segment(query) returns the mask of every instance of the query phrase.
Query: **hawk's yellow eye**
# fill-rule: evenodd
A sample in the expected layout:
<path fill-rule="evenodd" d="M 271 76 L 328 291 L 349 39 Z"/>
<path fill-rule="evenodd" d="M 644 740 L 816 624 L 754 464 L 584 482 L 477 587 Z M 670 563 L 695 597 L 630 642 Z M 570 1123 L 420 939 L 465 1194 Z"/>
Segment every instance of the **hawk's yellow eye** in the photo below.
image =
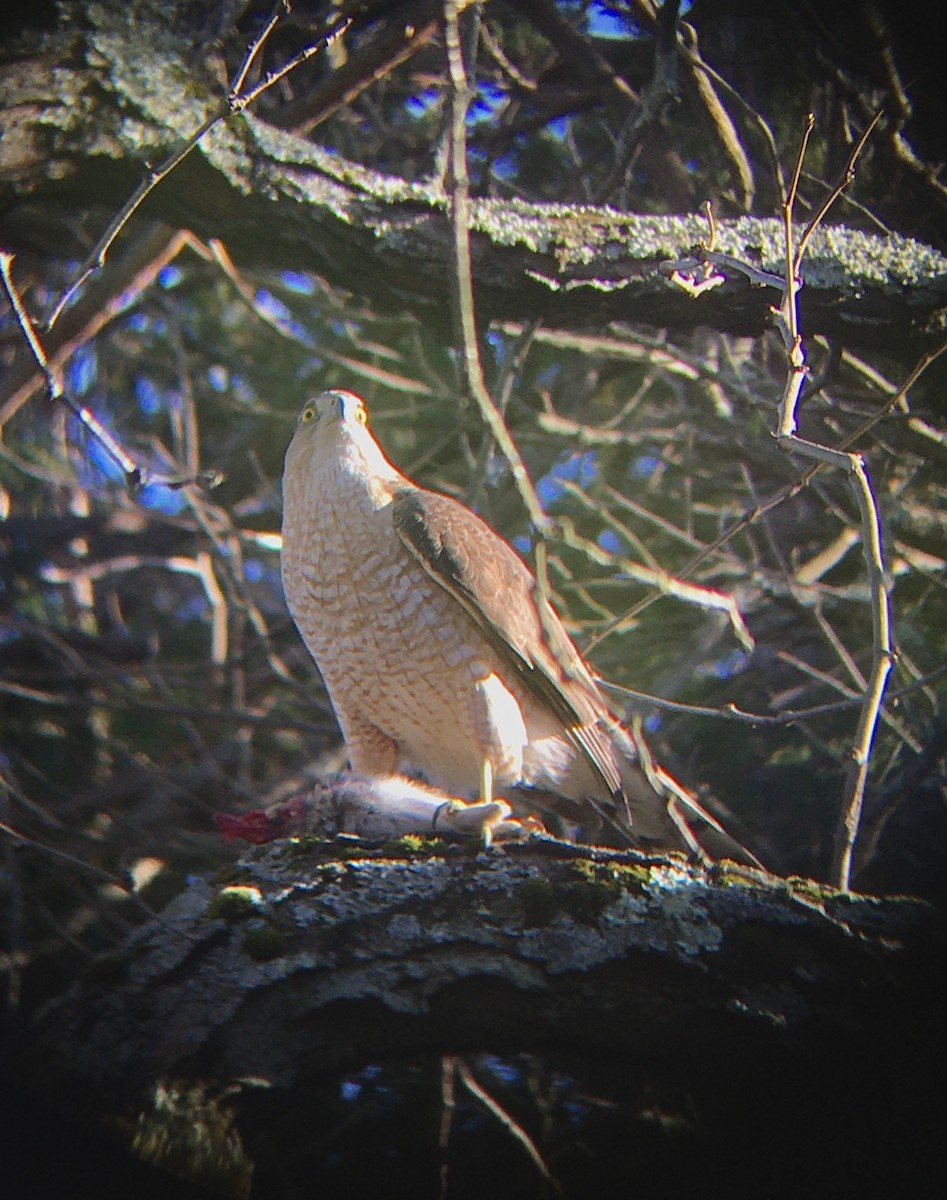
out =
<path fill-rule="evenodd" d="M 303 410 L 300 416 L 300 421 L 303 423 L 307 423 L 313 420 L 316 415 L 316 411 L 314 407 L 310 405 Z"/>
<path fill-rule="evenodd" d="M 367 424 L 368 417 L 367 412 L 363 406 L 359 405 L 355 411 L 355 418 L 363 425 Z"/>

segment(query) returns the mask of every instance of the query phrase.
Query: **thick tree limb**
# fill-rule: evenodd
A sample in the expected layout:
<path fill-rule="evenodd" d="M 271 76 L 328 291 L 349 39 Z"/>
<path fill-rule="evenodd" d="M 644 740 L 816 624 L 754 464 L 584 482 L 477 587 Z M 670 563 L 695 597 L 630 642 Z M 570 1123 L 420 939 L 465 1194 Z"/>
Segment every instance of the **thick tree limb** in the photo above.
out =
<path fill-rule="evenodd" d="M 149 168 L 193 135 L 220 102 L 220 85 L 202 76 L 184 22 L 172 25 L 148 5 L 89 8 L 90 27 L 67 37 L 50 35 L 34 55 L 4 65 L 0 82 L 0 218 L 7 250 L 63 237 L 81 212 L 116 212 Z M 212 128 L 192 155 L 149 195 L 142 214 L 222 240 L 241 264 L 308 267 L 382 304 L 413 307 L 426 321 L 446 322 L 451 241 L 448 197 L 438 182 L 410 182 L 366 169 L 246 112 Z M 705 324 L 736 333 L 764 328 L 779 289 L 761 285 L 738 270 L 720 270 L 726 282 L 695 300 L 668 280 L 671 264 L 687 259 L 706 233 L 703 216 L 639 216 L 605 208 L 480 199 L 470 204 L 474 279 L 480 311 L 488 318 L 540 317 L 548 324 L 597 328 L 617 318 L 664 326 Z M 947 299 L 947 260 L 928 247 L 899 236 L 885 238 L 831 226 L 816 233 L 808 250 L 801 304 L 807 330 L 907 348 L 925 346 L 941 331 Z M 782 229 L 779 221 L 748 218 L 717 224 L 717 252 L 774 275 L 782 270 Z M 63 226 L 51 231 L 47 213 L 54 202 L 62 206 Z M 47 210 L 41 224 L 36 217 L 39 200 Z"/>
<path fill-rule="evenodd" d="M 577 847 L 542 838 L 475 854 L 461 846 L 405 839 L 387 853 L 350 839 L 331 842 L 305 839 L 252 849 L 217 884 L 195 883 L 106 963 L 107 986 L 95 975 L 44 1015 L 30 1052 L 27 1077 L 53 1091 L 97 1087 L 109 1103 L 141 1101 L 158 1080 L 259 1078 L 292 1090 L 312 1076 L 356 1067 L 376 1057 L 482 1047 L 527 1051 L 550 1043 L 584 1054 L 602 1048 L 617 1056 L 650 1055 L 713 1070 L 752 1045 L 771 1053 L 814 1037 L 872 1037 L 879 997 L 909 985 L 919 947 L 937 928 L 922 902 L 845 896 L 815 885 L 720 866 L 712 875 L 677 860 Z M 923 956 L 938 953 L 929 941 Z"/>

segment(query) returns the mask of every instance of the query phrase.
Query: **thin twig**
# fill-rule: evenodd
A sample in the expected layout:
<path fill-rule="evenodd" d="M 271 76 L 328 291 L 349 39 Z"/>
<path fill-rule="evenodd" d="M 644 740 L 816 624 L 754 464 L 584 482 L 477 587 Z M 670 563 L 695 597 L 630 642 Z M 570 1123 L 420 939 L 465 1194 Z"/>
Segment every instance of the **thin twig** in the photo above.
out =
<path fill-rule="evenodd" d="M 533 1140 L 525 1130 L 514 1119 L 477 1081 L 465 1062 L 458 1058 L 456 1064 L 458 1075 L 466 1087 L 516 1140 L 520 1142 L 547 1183 L 559 1194 L 561 1189 L 549 1170 Z"/>
<path fill-rule="evenodd" d="M 540 536 L 548 527 L 549 522 L 530 479 L 524 462 L 499 410 L 491 398 L 485 383 L 480 357 L 474 306 L 470 245 L 469 181 L 466 154 L 466 118 L 469 95 L 459 28 L 460 0 L 445 0 L 445 37 L 451 88 L 450 164 L 451 168 L 451 221 L 453 241 L 453 289 L 456 301 L 464 371 L 468 390 L 476 402 L 487 426 L 509 464 L 515 483 L 533 524 Z"/>
<path fill-rule="evenodd" d="M 448 1189 L 449 1175 L 447 1155 L 456 1104 L 455 1091 L 456 1057 L 452 1055 L 444 1055 L 441 1060 L 441 1117 L 438 1136 L 438 1146 L 440 1157 L 440 1200 L 446 1200 Z"/>
<path fill-rule="evenodd" d="M 109 224 L 99 240 L 77 270 L 75 277 L 52 306 L 44 321 L 45 331 L 51 330 L 64 309 L 76 292 L 93 273 L 104 265 L 109 249 L 131 217 L 155 187 L 164 179 L 189 155 L 212 128 L 225 118 L 242 112 L 262 94 L 345 32 L 351 23 L 351 18 L 342 18 L 316 41 L 303 49 L 279 69 L 266 75 L 257 85 L 244 94 L 240 90 L 253 61 L 279 19 L 276 11 L 248 52 L 235 78 L 233 87 L 218 103 L 199 128 L 158 167 L 149 169 L 146 176 Z M 289 8 L 281 3 L 277 8 Z"/>
<path fill-rule="evenodd" d="M 37 334 L 12 278 L 12 264 L 15 257 L 9 252 L 0 248 L 0 274 L 4 291 L 16 317 L 17 321 L 36 362 L 46 381 L 47 392 L 52 400 L 60 399 L 62 393 L 61 374 L 51 367 L 45 350 Z"/>
<path fill-rule="evenodd" d="M 580 535 L 570 520 L 564 518 L 561 522 L 562 539 L 565 545 L 582 552 L 592 561 L 602 566 L 615 567 L 624 575 L 654 588 L 660 593 L 707 610 L 725 612 L 734 635 L 748 653 L 754 648 L 754 641 L 734 598 L 722 591 L 690 583 L 659 568 L 648 567 L 620 555 L 613 554 L 603 549 L 596 543 Z M 585 654 L 608 634 L 615 631 L 627 621 L 627 614 L 623 614 L 610 621 L 584 648 Z"/>
<path fill-rule="evenodd" d="M 874 660 L 852 749 L 852 762 L 846 782 L 846 795 L 837 836 L 834 865 L 838 887 L 848 891 L 853 857 L 863 806 L 872 742 L 882 705 L 886 683 L 894 661 L 890 632 L 890 604 L 884 576 L 882 536 L 877 507 L 861 455 L 852 455 L 851 480 L 858 496 L 863 518 L 863 546 L 869 574 L 873 631 Z"/>
<path fill-rule="evenodd" d="M 805 372 L 805 356 L 798 321 L 797 297 L 801 259 L 810 237 L 854 174 L 855 163 L 881 113 L 877 116 L 855 146 L 840 182 L 830 193 L 801 237 L 798 247 L 793 249 L 792 216 L 800 174 L 814 118 L 808 114 L 792 181 L 783 206 L 785 238 L 786 275 L 778 325 L 785 342 L 789 367 L 780 409 L 776 440 L 781 449 L 844 469 L 857 500 L 862 522 L 862 546 L 868 575 L 873 633 L 873 666 L 864 690 L 858 724 L 851 749 L 851 764 L 847 775 L 833 861 L 834 882 L 843 892 L 849 890 L 854 850 L 860 823 L 873 738 L 879 721 L 886 683 L 894 661 L 891 633 L 890 605 L 885 579 L 880 516 L 861 454 L 832 448 L 796 435 L 796 408 Z"/>
<path fill-rule="evenodd" d="M 135 904 L 146 917 L 154 918 L 156 914 L 137 893 L 127 877 L 118 876 L 66 852 L 28 836 L 5 822 L 0 821 L 0 833 L 9 838 L 17 844 L 37 851 L 41 854 L 72 867 L 78 868 L 82 872 L 114 887 Z"/>
<path fill-rule="evenodd" d="M 780 313 L 785 318 L 785 328 L 783 332 L 792 368 L 786 390 L 797 396 L 804 380 L 805 360 L 798 327 L 796 296 L 801 283 L 798 277 L 797 262 L 793 247 L 792 217 L 807 146 L 816 120 L 811 112 L 806 115 L 804 128 L 788 193 L 784 198 L 782 208 L 784 227 L 785 255 L 784 300 Z"/>
<path fill-rule="evenodd" d="M 746 510 L 717 537 L 676 572 L 676 578 L 687 580 L 701 566 L 741 532 L 750 527 L 767 514 L 792 499 L 810 485 L 827 464 L 818 461 L 792 483 Z M 947 349 L 947 340 L 935 349 L 922 355 L 896 393 L 890 396 L 882 408 L 843 440 L 839 448 L 843 451 L 867 434 L 894 409 L 903 403 L 909 391 L 921 376 Z M 612 632 L 632 620 L 662 596 L 662 592 L 655 590 L 630 607 L 613 620 L 584 647 L 586 653 Z M 587 428 L 562 421 L 562 431 L 570 435 L 579 435 Z M 615 441 L 630 440 L 627 434 L 615 431 Z M 551 421 L 541 418 L 541 424 L 556 428 Z"/>
<path fill-rule="evenodd" d="M 277 24 L 281 16 L 290 12 L 290 5 L 287 0 L 278 0 L 268 21 L 264 26 L 255 40 L 249 47 L 243 63 L 232 85 L 231 92 L 237 94 L 241 92 L 248 73 L 257 55 Z"/>
<path fill-rule="evenodd" d="M 798 275 L 803 255 L 811 237 L 831 208 L 847 187 L 855 180 L 855 165 L 867 141 L 883 114 L 883 110 L 878 110 L 851 151 L 847 164 L 835 186 L 827 195 L 819 209 L 803 233 L 796 248 L 793 274 Z"/>
<path fill-rule="evenodd" d="M 118 261 L 113 260 L 111 271 L 96 287 L 87 289 L 80 303 L 74 306 L 52 335 L 43 339 L 50 370 L 59 374 L 78 347 L 89 341 L 111 322 L 127 311 L 151 284 L 163 267 L 175 259 L 183 248 L 187 247 L 199 255 L 209 257 L 202 243 L 187 231 L 158 226 L 145 232 L 134 241 Z M 4 375 L 4 396 L 0 412 L 0 430 L 4 427 L 44 384 L 43 372 L 24 358 L 14 362 Z"/>
<path fill-rule="evenodd" d="M 194 476 L 182 475 L 166 475 L 152 471 L 137 463 L 116 438 L 99 420 L 87 406 L 78 404 L 64 392 L 60 370 L 51 364 L 12 278 L 13 255 L 0 248 L 0 280 L 24 337 L 45 380 L 47 394 L 50 400 L 62 404 L 86 429 L 122 471 L 127 485 L 134 490 L 155 483 L 174 490 L 193 484 L 209 487 L 217 486 L 223 478 L 216 471 L 203 471 Z"/>
<path fill-rule="evenodd" d="M 530 479 L 524 462 L 499 409 L 490 395 L 484 379 L 475 318 L 470 246 L 469 180 L 466 151 L 466 120 L 469 92 L 459 24 L 460 0 L 444 0 L 445 40 L 451 89 L 451 121 L 449 147 L 449 160 L 451 191 L 451 225 L 454 250 L 452 284 L 462 347 L 462 359 L 468 389 L 474 398 L 489 429 L 509 464 L 513 478 L 535 530 L 534 557 L 534 587 L 537 611 L 545 633 L 547 621 L 551 618 L 550 591 L 546 565 L 545 535 L 550 524 Z M 558 644 L 556 636 L 546 636 L 550 650 Z"/>
<path fill-rule="evenodd" d="M 597 675 L 595 681 L 605 688 L 641 706 L 690 715 L 739 721 L 753 726 L 780 727 L 792 725 L 811 718 L 849 710 L 863 705 L 862 697 L 852 692 L 849 698 L 799 709 L 787 709 L 774 713 L 749 712 L 730 701 L 718 706 L 697 705 L 671 700 L 619 684 Z M 889 700 L 899 700 L 920 691 L 947 675 L 947 665 L 905 687 L 889 693 Z M 812 675 L 812 670 L 800 660 L 784 653 L 778 657 Z M 822 680 L 841 690 L 847 690 L 831 677 L 819 676 Z"/>

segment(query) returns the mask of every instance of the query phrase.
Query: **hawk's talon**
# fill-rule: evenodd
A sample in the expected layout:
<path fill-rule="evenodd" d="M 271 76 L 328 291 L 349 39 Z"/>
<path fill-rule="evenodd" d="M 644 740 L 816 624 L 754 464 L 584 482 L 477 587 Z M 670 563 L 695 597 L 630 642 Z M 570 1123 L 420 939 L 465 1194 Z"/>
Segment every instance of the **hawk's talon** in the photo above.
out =
<path fill-rule="evenodd" d="M 447 800 L 435 807 L 431 821 L 431 832 L 432 836 L 438 836 L 437 824 L 442 813 L 445 809 L 449 809 L 454 805 L 454 800 Z"/>

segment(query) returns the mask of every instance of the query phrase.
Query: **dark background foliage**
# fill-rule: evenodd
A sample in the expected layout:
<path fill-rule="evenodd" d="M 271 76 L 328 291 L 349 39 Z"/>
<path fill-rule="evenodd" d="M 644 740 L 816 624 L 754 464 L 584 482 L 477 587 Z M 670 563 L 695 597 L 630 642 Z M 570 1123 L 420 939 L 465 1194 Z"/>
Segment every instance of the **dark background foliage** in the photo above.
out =
<path fill-rule="evenodd" d="M 535 536 L 516 486 L 467 391 L 450 314 L 385 260 L 306 271 L 286 252 L 266 263 L 267 220 L 248 231 L 258 253 L 227 253 L 249 236 L 225 208 L 202 212 L 206 167 L 195 154 L 180 167 L 192 210 L 179 224 L 204 226 L 161 265 L 141 249 L 176 234 L 158 188 L 128 225 L 92 289 L 127 252 L 152 264 L 72 347 L 63 370 L 67 390 L 148 470 L 177 478 L 220 472 L 219 487 L 149 485 L 135 492 L 87 426 L 21 382 L 28 351 L 9 310 L 0 315 L 0 714 L 1 820 L 19 835 L 5 841 L 6 969 L 10 998 L 29 1007 L 181 886 L 187 875 L 227 861 L 211 816 L 284 798 L 343 761 L 331 710 L 283 605 L 278 576 L 279 476 L 294 417 L 305 395 L 335 385 L 362 392 L 388 456 L 416 480 L 466 499 L 529 556 Z M 826 877 L 872 634 L 856 509 L 844 478 L 826 471 L 798 489 L 805 466 L 781 453 L 771 435 L 787 366 L 776 334 L 740 336 L 703 325 L 699 299 L 689 329 L 626 323 L 577 330 L 478 310 L 483 373 L 554 526 L 548 541 L 550 585 L 577 641 L 607 680 L 694 708 L 615 698 L 644 719 L 657 756 L 696 789 L 774 870 Z M 886 110 L 830 220 L 873 233 L 895 231 L 947 252 L 941 74 L 928 24 L 908 5 L 566 3 L 513 0 L 470 8 L 462 19 L 472 96 L 466 131 L 472 195 L 689 215 L 711 198 L 717 218 L 776 215 L 808 111 L 817 119 L 800 183 L 799 218 L 815 212 L 877 109 Z M 943 358 L 885 415 L 919 356 L 865 330 L 834 338 L 807 327 L 805 289 L 800 311 L 812 372 L 802 411 L 802 433 L 836 447 L 858 432 L 883 519 L 898 657 L 873 755 L 855 886 L 941 896 L 944 860 L 944 691 Z M 50 132 L 48 171 L 41 142 L 17 141 L 25 120 L 69 109 L 46 73 L 53 61 L 94 74 L 101 64 L 88 33 L 98 18 L 81 3 L 5 14 L 2 63 L 11 89 L 0 113 L 7 148 L 0 185 L 0 242 L 17 253 L 13 272 L 30 312 L 39 315 L 67 284 L 121 202 L 168 149 L 143 132 L 141 154 L 118 153 L 108 124 L 71 111 L 71 161 Z M 382 173 L 426 185 L 444 176 L 450 95 L 439 4 L 342 4 L 354 20 L 344 38 L 259 97 L 253 116 Z M 270 9 L 252 4 L 182 6 L 177 15 L 196 80 L 231 80 Z M 324 29 L 329 6 L 296 3 L 265 44 L 251 80 L 279 66 Z M 751 649 L 706 594 L 672 595 L 681 579 L 734 600 L 754 641 Z M 407 300 L 379 302 L 374 275 Z M 723 711 L 728 704 L 768 719 L 752 725 Z"/>

